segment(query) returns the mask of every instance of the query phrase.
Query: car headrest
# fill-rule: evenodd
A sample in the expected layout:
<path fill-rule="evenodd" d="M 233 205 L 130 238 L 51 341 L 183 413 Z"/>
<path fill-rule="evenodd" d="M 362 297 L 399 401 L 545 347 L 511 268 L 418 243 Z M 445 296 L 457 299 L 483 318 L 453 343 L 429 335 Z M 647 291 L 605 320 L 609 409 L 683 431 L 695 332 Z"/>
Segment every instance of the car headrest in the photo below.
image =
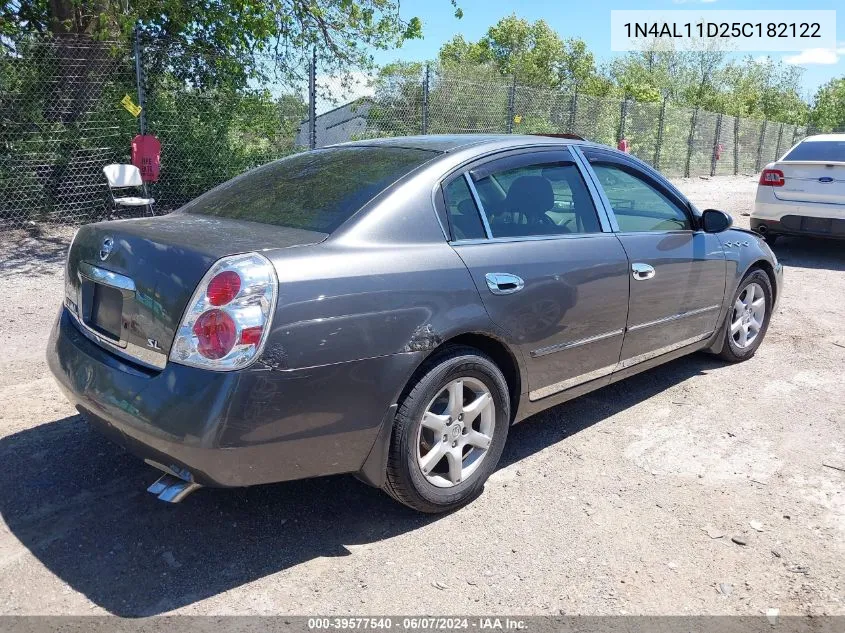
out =
<path fill-rule="evenodd" d="M 521 176 L 512 183 L 505 198 L 505 208 L 509 211 L 515 211 L 530 216 L 535 216 L 543 214 L 554 207 L 554 194 L 550 181 L 540 176 Z"/>

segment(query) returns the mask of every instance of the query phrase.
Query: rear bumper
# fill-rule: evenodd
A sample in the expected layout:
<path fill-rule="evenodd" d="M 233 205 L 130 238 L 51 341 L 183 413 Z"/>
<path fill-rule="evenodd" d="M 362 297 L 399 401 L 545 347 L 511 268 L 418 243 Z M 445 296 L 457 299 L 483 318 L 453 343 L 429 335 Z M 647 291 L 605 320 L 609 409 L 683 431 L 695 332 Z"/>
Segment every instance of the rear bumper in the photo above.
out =
<path fill-rule="evenodd" d="M 809 217 L 797 215 L 785 215 L 777 219 L 765 219 L 754 217 L 750 219 L 751 230 L 763 235 L 768 234 L 823 237 L 841 239 L 845 239 L 845 219 Z"/>
<path fill-rule="evenodd" d="M 360 471 L 399 392 L 421 358 L 420 353 L 399 354 L 314 368 L 284 371 L 257 368 L 233 372 L 215 372 L 169 363 L 162 371 L 150 371 L 127 363 L 83 337 L 63 308 L 50 336 L 47 353 L 48 365 L 67 398 L 94 426 L 133 453 L 182 473 L 187 470 L 197 484 L 233 487 Z"/>
<path fill-rule="evenodd" d="M 797 203 L 777 200 L 771 191 L 758 191 L 750 221 L 751 229 L 763 235 L 767 232 L 780 235 L 802 235 L 837 238 L 845 238 L 845 205 L 813 203 Z M 762 187 L 758 189 L 772 189 Z"/>

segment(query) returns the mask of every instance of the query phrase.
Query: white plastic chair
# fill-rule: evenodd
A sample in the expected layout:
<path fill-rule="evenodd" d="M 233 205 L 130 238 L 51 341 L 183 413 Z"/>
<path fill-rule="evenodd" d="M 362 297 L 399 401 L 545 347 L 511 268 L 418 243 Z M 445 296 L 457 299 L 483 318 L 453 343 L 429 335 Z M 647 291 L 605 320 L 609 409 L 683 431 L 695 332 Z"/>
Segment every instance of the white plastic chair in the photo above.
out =
<path fill-rule="evenodd" d="M 134 196 L 127 196 L 115 197 L 115 190 L 131 188 L 141 188 L 145 194 L 144 185 L 139 168 L 130 164 L 112 164 L 104 166 L 103 171 L 107 179 L 114 212 L 119 212 L 120 207 L 146 207 L 150 215 L 155 216 L 152 204 L 156 201 L 152 198 Z"/>

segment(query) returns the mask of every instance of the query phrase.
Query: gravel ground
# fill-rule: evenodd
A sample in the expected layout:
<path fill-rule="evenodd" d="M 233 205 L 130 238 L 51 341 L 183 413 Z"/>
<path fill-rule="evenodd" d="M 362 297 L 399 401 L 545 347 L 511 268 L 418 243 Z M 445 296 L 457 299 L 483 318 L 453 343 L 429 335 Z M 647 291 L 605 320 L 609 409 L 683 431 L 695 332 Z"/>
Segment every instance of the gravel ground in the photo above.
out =
<path fill-rule="evenodd" d="M 19 233 L 0 238 L 0 339 L 4 353 L 0 364 L 0 610 L 4 614 L 92 614 L 147 615 L 174 612 L 198 614 L 488 614 L 759 614 L 776 607 L 783 614 L 845 614 L 845 472 L 824 465 L 845 466 L 845 400 L 841 390 L 845 356 L 845 251 L 841 243 L 783 239 L 775 250 L 786 268 L 786 290 L 761 350 L 750 362 L 729 366 L 703 354 L 684 358 L 540 414 L 512 429 L 502 462 L 478 501 L 443 518 L 416 515 L 348 476 L 230 491 L 200 490 L 180 505 L 167 506 L 143 491 L 157 476 L 153 470 L 88 430 L 54 385 L 43 358 L 43 347 L 61 298 L 61 263 L 68 235 L 58 233 L 35 240 Z M 739 226 L 746 226 L 755 188 L 753 177 L 680 180 L 679 185 L 697 204 L 730 210 Z"/>

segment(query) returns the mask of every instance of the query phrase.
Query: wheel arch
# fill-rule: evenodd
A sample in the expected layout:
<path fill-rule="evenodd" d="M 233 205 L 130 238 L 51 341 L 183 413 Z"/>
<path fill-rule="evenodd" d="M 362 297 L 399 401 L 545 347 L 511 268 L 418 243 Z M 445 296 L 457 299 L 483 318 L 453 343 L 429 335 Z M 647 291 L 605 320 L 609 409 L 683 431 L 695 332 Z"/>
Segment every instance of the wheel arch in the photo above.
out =
<path fill-rule="evenodd" d="M 726 326 L 728 317 L 731 313 L 731 300 L 742 282 L 749 274 L 755 270 L 761 270 L 766 274 L 769 279 L 772 292 L 773 305 L 776 305 L 779 289 L 777 283 L 777 278 L 774 268 L 771 263 L 763 257 L 760 257 L 751 261 L 736 277 L 736 281 L 729 292 L 726 291 L 725 296 L 724 316 L 719 327 L 712 343 L 706 350 L 711 353 L 718 354 L 723 350 L 724 338 L 723 334 Z"/>
<path fill-rule="evenodd" d="M 418 365 L 407 381 L 397 399 L 397 403 L 401 401 L 416 381 L 421 373 L 425 371 L 432 358 L 451 347 L 464 346 L 475 348 L 491 358 L 503 374 L 508 385 L 511 408 L 511 417 L 512 421 L 517 410 L 523 391 L 522 368 L 514 351 L 503 341 L 497 337 L 488 333 L 478 332 L 465 332 L 444 340 L 427 355 Z"/>
<path fill-rule="evenodd" d="M 389 409 L 375 443 L 357 476 L 361 480 L 368 484 L 379 488 L 384 485 L 389 444 L 394 424 L 394 418 L 398 404 L 413 386 L 421 373 L 427 370 L 432 358 L 451 347 L 464 346 L 472 347 L 489 356 L 502 372 L 508 386 L 510 401 L 510 410 L 511 423 L 514 420 L 523 394 L 523 369 L 517 353 L 498 337 L 485 332 L 465 332 L 451 337 L 444 340 L 421 360 L 404 385 L 396 401 Z"/>
<path fill-rule="evenodd" d="M 764 258 L 760 258 L 751 263 L 746 269 L 741 278 L 744 279 L 753 269 L 761 269 L 766 273 L 769 279 L 772 290 L 772 295 L 773 305 L 777 304 L 779 288 L 778 289 L 777 279 L 774 268 L 770 262 Z"/>

